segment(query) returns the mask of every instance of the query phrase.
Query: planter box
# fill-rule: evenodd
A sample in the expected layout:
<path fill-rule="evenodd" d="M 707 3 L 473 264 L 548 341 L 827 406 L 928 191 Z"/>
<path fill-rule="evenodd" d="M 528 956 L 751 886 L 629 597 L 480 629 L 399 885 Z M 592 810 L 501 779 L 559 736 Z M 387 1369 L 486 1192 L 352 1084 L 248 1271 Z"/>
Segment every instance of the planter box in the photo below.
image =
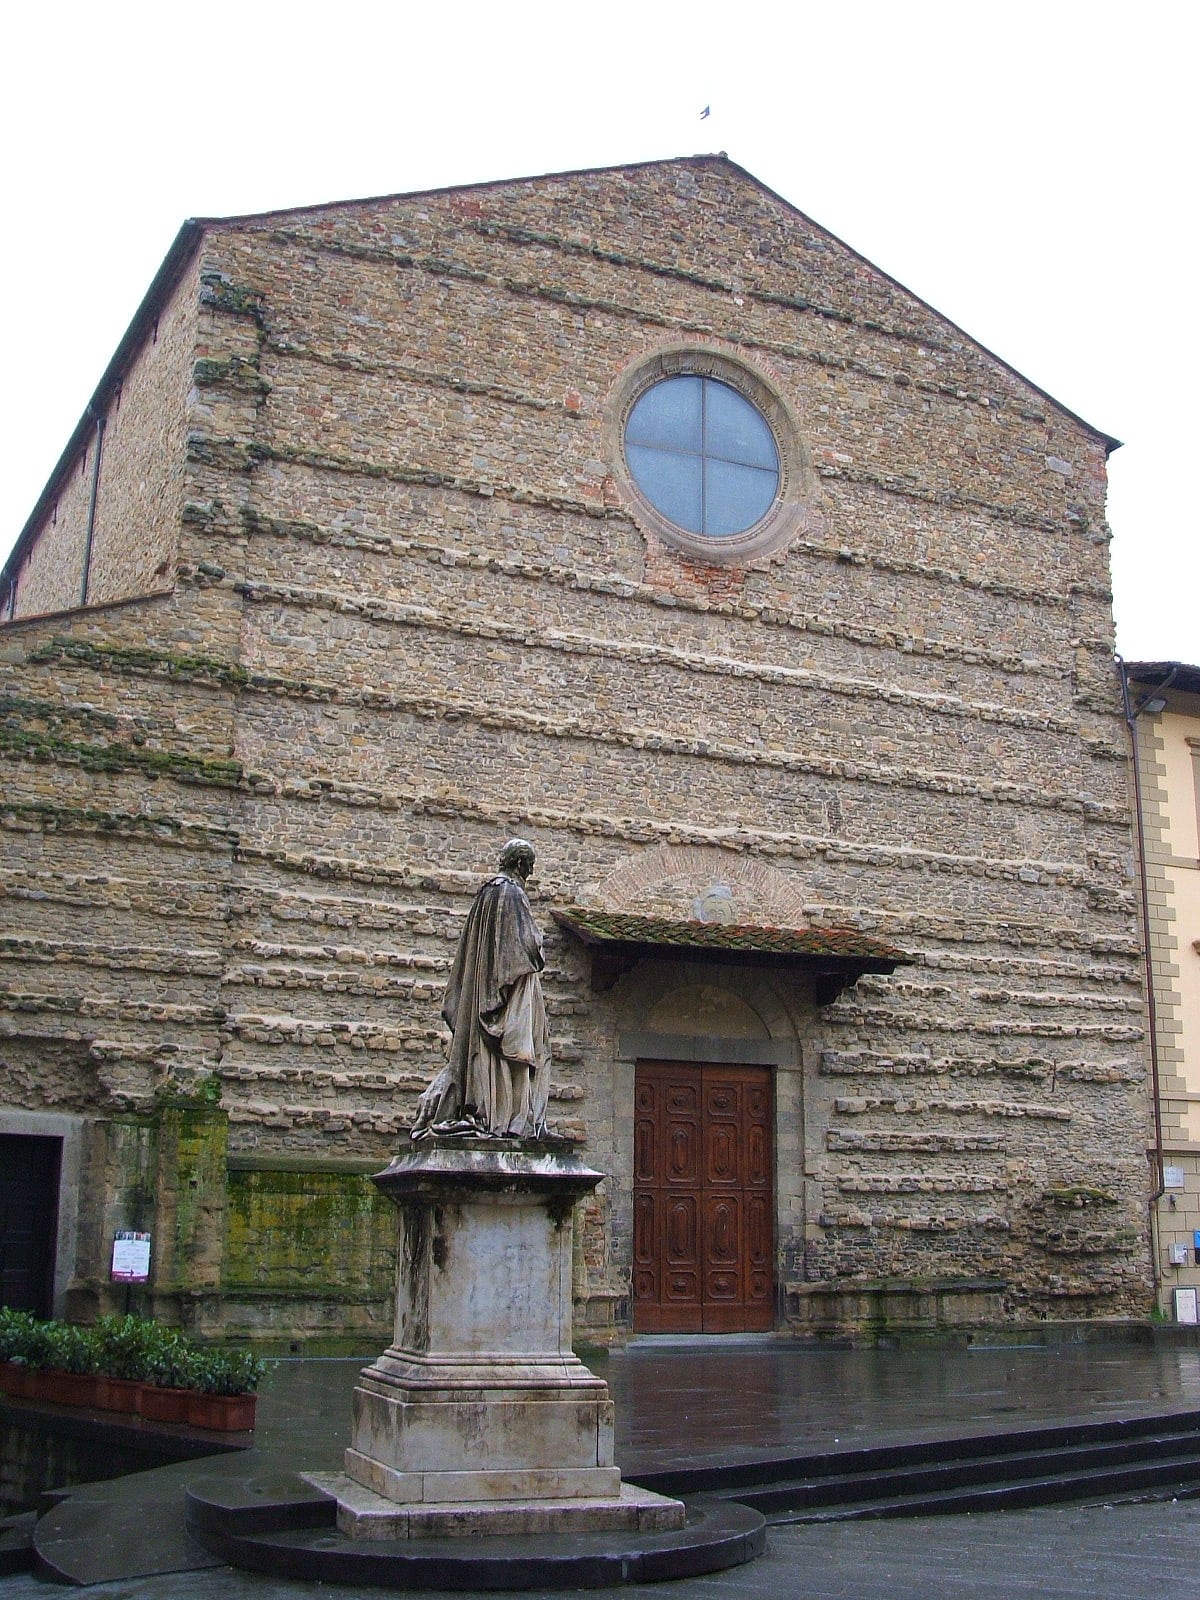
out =
<path fill-rule="evenodd" d="M 0 1390 L 14 1398 L 35 1398 L 38 1373 L 21 1363 L 2 1362 L 0 1366 Z"/>
<path fill-rule="evenodd" d="M 142 1386 L 139 1407 L 139 1414 L 147 1420 L 175 1423 L 187 1423 L 191 1393 L 186 1390 L 146 1384 Z"/>
<path fill-rule="evenodd" d="M 30 1368 L 20 1363 L 0 1363 L 0 1391 L 16 1399 L 31 1399 L 65 1405 L 96 1408 L 129 1415 L 138 1414 L 147 1420 L 183 1424 L 226 1432 L 253 1430 L 255 1422 L 256 1395 L 222 1396 L 97 1375 L 78 1375 Z"/>
<path fill-rule="evenodd" d="M 78 1407 L 93 1407 L 97 1405 L 98 1381 L 93 1374 L 72 1374 L 55 1370 L 45 1370 L 36 1374 L 35 1398 L 42 1399 L 53 1403 Z"/>
<path fill-rule="evenodd" d="M 101 1374 L 96 1377 L 97 1394 L 96 1403 L 99 1408 L 126 1414 L 136 1414 L 139 1410 L 143 1390 L 146 1386 L 141 1381 L 122 1379 Z"/>
<path fill-rule="evenodd" d="M 193 1426 L 225 1431 L 246 1431 L 254 1428 L 256 1395 L 223 1396 L 191 1391 L 188 1402 L 187 1420 Z"/>

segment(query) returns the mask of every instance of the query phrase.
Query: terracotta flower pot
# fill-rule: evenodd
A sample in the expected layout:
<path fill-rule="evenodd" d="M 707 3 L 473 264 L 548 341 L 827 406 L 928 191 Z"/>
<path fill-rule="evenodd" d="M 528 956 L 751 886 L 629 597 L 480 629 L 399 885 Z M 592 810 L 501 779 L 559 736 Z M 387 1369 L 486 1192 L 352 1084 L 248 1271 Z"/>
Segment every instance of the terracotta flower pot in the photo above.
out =
<path fill-rule="evenodd" d="M 6 1393 L 13 1398 L 32 1398 L 36 1396 L 38 1374 L 22 1363 L 5 1362 L 0 1364 L 0 1392 Z"/>
<path fill-rule="evenodd" d="M 189 1396 L 187 1421 L 193 1426 L 225 1431 L 246 1431 L 254 1428 L 256 1395 L 225 1396 L 192 1391 Z"/>
<path fill-rule="evenodd" d="M 128 1414 L 136 1414 L 140 1407 L 141 1390 L 145 1387 L 140 1381 L 122 1379 L 99 1374 L 96 1380 L 97 1388 L 96 1405 L 103 1409 Z"/>
<path fill-rule="evenodd" d="M 147 1420 L 181 1424 L 188 1420 L 189 1391 L 147 1384 L 142 1386 L 139 1408 L 140 1415 Z"/>
<path fill-rule="evenodd" d="M 38 1397 L 57 1404 L 79 1407 L 91 1407 L 97 1404 L 98 1381 L 94 1374 L 75 1374 L 54 1370 L 40 1372 L 36 1393 Z"/>

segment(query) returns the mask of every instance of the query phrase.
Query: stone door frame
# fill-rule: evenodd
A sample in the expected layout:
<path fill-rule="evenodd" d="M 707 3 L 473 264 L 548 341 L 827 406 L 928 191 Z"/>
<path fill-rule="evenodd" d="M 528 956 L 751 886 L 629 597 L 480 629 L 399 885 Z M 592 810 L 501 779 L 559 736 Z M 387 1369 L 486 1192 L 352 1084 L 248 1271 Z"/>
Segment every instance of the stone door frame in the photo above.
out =
<path fill-rule="evenodd" d="M 75 1276 L 78 1241 L 78 1219 L 83 1151 L 84 1118 L 78 1115 L 46 1113 L 0 1108 L 0 1134 L 55 1139 L 61 1141 L 52 1291 L 52 1314 L 58 1317 L 66 1316 L 67 1292 Z"/>
<path fill-rule="evenodd" d="M 763 1332 L 776 1326 L 778 1303 L 777 1264 L 774 1246 L 774 1073 L 768 1064 L 693 1063 L 639 1058 L 635 1070 L 635 1144 L 643 1159 L 635 1153 L 632 1324 L 635 1332 Z M 670 1213 L 678 1206 L 690 1217 L 693 1263 L 674 1265 L 669 1251 Z M 755 1120 L 746 1103 L 764 1092 L 769 1112 L 761 1120 L 769 1157 L 762 1167 L 767 1182 L 755 1181 L 751 1129 Z M 735 1243 L 721 1265 L 714 1259 L 710 1226 L 716 1213 L 723 1209 L 732 1218 Z M 767 1283 L 753 1270 L 753 1212 L 765 1200 Z M 713 1174 L 714 1128 L 734 1129 L 732 1173 Z M 674 1123 L 685 1139 L 686 1182 L 665 1170 L 673 1161 L 663 1134 Z M 651 1261 L 639 1254 L 639 1201 L 646 1201 L 653 1216 Z M 638 1299 L 639 1266 L 647 1263 L 657 1291 L 652 1297 Z M 693 1291 L 682 1298 L 669 1292 L 667 1282 L 679 1270 Z M 677 1124 L 672 1114 L 671 1097 L 682 1090 L 688 1105 Z M 727 1290 L 730 1280 L 737 1279 L 737 1296 L 713 1292 L 714 1281 L 723 1281 Z M 654 1130 L 649 1151 L 644 1147 L 647 1113 Z M 719 1105 L 711 1121 L 714 1096 Z"/>
<path fill-rule="evenodd" d="M 638 1059 L 724 1065 L 759 1065 L 771 1068 L 774 1120 L 774 1268 L 776 1329 L 784 1324 L 785 1286 L 804 1250 L 806 1153 L 803 1043 L 793 1009 L 767 972 L 753 968 L 673 964 L 669 979 L 675 985 L 689 983 L 718 984 L 753 1006 L 768 1033 L 765 1038 L 661 1033 L 635 1027 L 618 1027 L 613 1078 L 614 1139 L 611 1178 L 617 1233 L 628 1239 L 631 1267 L 635 1073 Z M 644 1014 L 662 989 L 663 963 L 642 961 L 613 991 L 625 1016 Z M 794 995 L 797 1007 L 804 1006 L 809 996 L 803 990 Z"/>

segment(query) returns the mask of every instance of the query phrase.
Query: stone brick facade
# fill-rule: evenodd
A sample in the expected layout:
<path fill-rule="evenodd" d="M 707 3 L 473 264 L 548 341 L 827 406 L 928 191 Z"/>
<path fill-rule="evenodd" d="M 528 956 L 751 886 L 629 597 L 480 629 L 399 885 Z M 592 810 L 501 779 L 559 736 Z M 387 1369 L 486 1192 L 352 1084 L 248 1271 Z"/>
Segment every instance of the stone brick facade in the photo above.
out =
<path fill-rule="evenodd" d="M 105 452 L 94 564 L 93 605 L 47 618 L 78 599 L 77 535 L 46 526 L 22 548 L 14 623 L 0 630 L 5 918 L 1 1098 L 13 1115 L 61 1111 L 94 1130 L 74 1291 L 80 1307 L 104 1302 L 104 1231 L 165 1204 L 182 1106 L 219 1123 L 228 1192 L 195 1209 L 182 1268 L 161 1269 L 160 1304 L 206 1327 L 240 1325 L 293 1338 L 386 1324 L 379 1267 L 365 1267 L 359 1300 L 331 1264 L 332 1300 L 265 1242 L 255 1307 L 246 1299 L 253 1216 L 308 1215 L 329 1182 L 329 1250 L 378 1261 L 361 1175 L 390 1155 L 444 1051 L 439 999 L 466 905 L 509 833 L 533 839 L 555 1058 L 551 1115 L 609 1175 L 579 1229 L 577 1295 L 596 1337 L 629 1324 L 633 1069 L 646 1056 L 766 1063 L 775 1069 L 777 1294 L 781 1327 L 858 1327 L 882 1293 L 995 1318 L 1132 1315 L 1149 1304 L 1146 1057 L 1124 729 L 1115 677 L 1104 505 L 1106 440 L 724 158 L 708 157 L 201 224 L 150 342 L 132 354 Z M 621 487 L 619 394 L 638 364 L 678 353 L 752 370 L 795 424 L 796 505 L 784 539 L 739 561 L 698 559 L 662 539 Z M 903 947 L 912 965 L 816 1005 L 811 980 L 773 970 L 644 961 L 605 993 L 548 913 L 570 903 L 683 918 L 712 890 L 746 923 L 855 925 Z M 136 1205 L 119 1174 L 132 1118 L 149 1166 Z M 58 525 L 77 529 L 82 466 L 59 498 Z"/>
<path fill-rule="evenodd" d="M 192 270 L 148 317 L 140 345 L 105 388 L 102 404 L 93 403 L 77 431 L 82 447 L 62 461 L 5 572 L 3 616 L 19 618 L 170 590 L 186 468 L 185 437 L 197 335 L 198 287 Z"/>

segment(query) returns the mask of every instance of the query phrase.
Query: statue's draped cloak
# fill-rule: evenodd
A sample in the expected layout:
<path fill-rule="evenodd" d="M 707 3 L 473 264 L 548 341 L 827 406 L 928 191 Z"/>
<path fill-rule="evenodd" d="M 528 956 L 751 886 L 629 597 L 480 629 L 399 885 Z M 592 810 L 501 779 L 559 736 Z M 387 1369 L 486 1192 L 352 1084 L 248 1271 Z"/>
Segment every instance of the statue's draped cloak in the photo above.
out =
<path fill-rule="evenodd" d="M 523 886 L 502 872 L 481 886 L 468 915 L 448 981 L 441 1015 L 453 1030 L 448 1066 L 423 1098 L 418 1127 L 445 1121 L 474 1111 L 492 1132 L 506 1132 L 516 1117 L 514 1132 L 533 1133 L 543 1126 L 549 1083 L 550 1050 L 548 1028 L 539 975 L 544 965 L 541 939 Z M 530 1068 L 528 1105 L 515 1097 L 512 1064 Z"/>

